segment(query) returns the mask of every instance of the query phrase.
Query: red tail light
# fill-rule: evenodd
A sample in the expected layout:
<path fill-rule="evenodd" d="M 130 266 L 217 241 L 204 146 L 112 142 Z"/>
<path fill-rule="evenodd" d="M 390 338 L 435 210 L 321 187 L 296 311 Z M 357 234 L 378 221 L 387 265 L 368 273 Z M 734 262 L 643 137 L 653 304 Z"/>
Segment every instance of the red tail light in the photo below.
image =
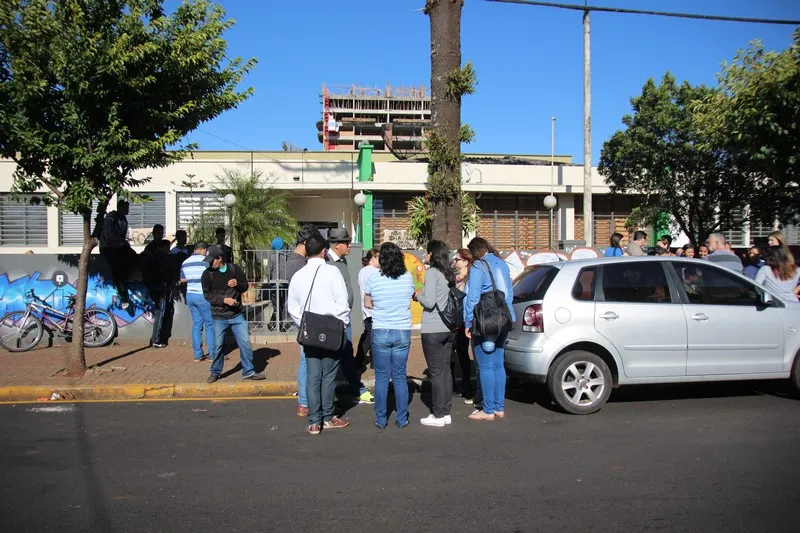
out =
<path fill-rule="evenodd" d="M 543 309 L 541 304 L 533 304 L 525 309 L 522 322 L 522 331 L 527 332 L 540 333 L 544 332 L 543 313 Z"/>

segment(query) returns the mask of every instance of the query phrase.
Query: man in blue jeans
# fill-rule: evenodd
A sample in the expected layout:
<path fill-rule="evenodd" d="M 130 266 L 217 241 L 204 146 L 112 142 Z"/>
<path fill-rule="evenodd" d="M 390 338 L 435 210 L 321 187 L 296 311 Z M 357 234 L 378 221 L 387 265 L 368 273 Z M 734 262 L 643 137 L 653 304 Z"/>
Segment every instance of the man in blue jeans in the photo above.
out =
<path fill-rule="evenodd" d="M 220 379 L 224 363 L 223 346 L 225 333 L 229 328 L 235 337 L 240 353 L 243 380 L 264 380 L 265 376 L 255 371 L 253 363 L 253 352 L 249 338 L 249 328 L 242 311 L 241 295 L 248 290 L 248 284 L 244 271 L 236 264 L 226 262 L 222 248 L 214 244 L 208 250 L 203 261 L 211 266 L 202 273 L 201 282 L 205 299 L 210 303 L 213 320 L 215 339 L 214 343 L 215 347 L 208 383 L 213 383 Z"/>
<path fill-rule="evenodd" d="M 194 355 L 194 362 L 200 362 L 216 353 L 211 308 L 210 303 L 205 299 L 201 282 L 202 275 L 209 266 L 204 260 L 209 246 L 206 242 L 200 241 L 194 247 L 193 254 L 183 261 L 181 269 L 181 283 L 186 285 L 186 302 L 192 316 L 192 343 Z M 205 331 L 206 344 L 208 349 L 208 357 L 203 353 L 202 342 L 203 331 Z"/>

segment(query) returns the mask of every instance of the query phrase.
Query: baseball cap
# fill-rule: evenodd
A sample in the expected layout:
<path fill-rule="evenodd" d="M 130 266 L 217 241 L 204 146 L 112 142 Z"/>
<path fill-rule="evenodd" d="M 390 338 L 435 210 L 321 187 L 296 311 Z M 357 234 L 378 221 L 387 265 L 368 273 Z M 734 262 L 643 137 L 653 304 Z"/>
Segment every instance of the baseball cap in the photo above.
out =
<path fill-rule="evenodd" d="M 220 246 L 216 245 L 213 245 L 208 248 L 206 256 L 204 257 L 203 261 L 210 264 L 215 258 L 219 257 L 224 255 L 224 253 Z"/>

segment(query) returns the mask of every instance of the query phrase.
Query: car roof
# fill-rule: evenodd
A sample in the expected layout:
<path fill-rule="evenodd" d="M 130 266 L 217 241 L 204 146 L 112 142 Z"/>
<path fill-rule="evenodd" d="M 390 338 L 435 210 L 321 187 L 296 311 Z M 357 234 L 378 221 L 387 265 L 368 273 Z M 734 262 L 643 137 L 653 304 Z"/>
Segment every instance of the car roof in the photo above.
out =
<path fill-rule="evenodd" d="M 618 256 L 616 257 L 604 257 L 572 260 L 555 263 L 541 263 L 544 265 L 550 265 L 569 270 L 591 266 L 607 264 L 611 262 L 617 263 L 622 262 L 628 262 L 632 263 L 643 262 L 666 262 L 683 263 L 689 265 L 701 262 L 705 265 L 713 265 L 719 267 L 713 263 L 696 258 L 688 258 L 673 256 Z"/>

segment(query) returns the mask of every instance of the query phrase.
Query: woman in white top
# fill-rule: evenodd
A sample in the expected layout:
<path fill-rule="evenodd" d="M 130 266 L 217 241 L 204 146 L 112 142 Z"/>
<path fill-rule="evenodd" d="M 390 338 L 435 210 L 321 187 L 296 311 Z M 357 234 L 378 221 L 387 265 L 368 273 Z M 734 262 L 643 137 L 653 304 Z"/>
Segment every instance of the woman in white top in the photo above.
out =
<path fill-rule="evenodd" d="M 769 248 L 766 255 L 766 265 L 759 269 L 755 279 L 757 283 L 762 284 L 767 290 L 785 301 L 797 303 L 800 292 L 800 271 L 787 247 L 776 245 Z"/>
<path fill-rule="evenodd" d="M 367 367 L 367 353 L 371 354 L 372 316 L 372 311 L 363 306 L 366 284 L 370 277 L 380 272 L 379 267 L 379 250 L 374 248 L 367 251 L 362 261 L 363 267 L 360 271 L 358 277 L 358 282 L 362 305 L 362 312 L 364 329 L 359 341 L 356 356 L 356 364 L 363 369 Z"/>

